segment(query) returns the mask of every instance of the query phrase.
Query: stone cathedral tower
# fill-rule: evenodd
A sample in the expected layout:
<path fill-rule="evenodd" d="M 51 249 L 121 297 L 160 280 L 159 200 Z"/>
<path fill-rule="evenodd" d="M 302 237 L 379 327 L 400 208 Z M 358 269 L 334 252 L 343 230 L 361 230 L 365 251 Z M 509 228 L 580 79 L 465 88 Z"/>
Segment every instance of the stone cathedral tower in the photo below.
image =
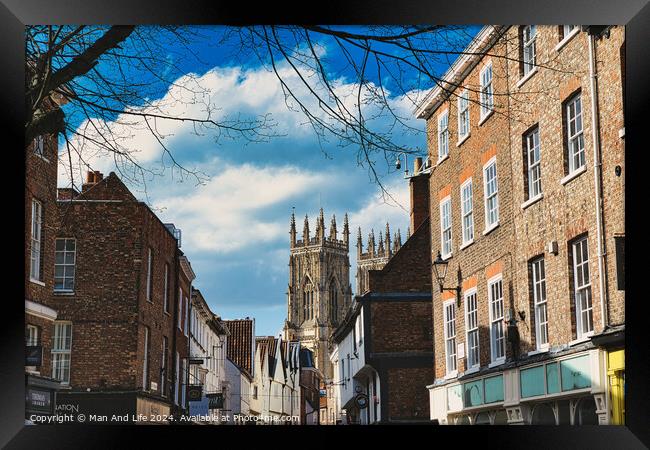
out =
<path fill-rule="evenodd" d="M 322 207 L 316 223 L 315 236 L 311 237 L 308 216 L 304 221 L 302 240 L 297 240 L 295 217 L 292 212 L 290 228 L 290 248 L 288 296 L 288 313 L 284 328 L 284 337 L 288 340 L 300 340 L 301 344 L 313 351 L 316 367 L 320 369 L 326 379 L 332 379 L 333 375 L 329 358 L 328 339 L 332 332 L 341 321 L 351 302 L 352 289 L 349 280 L 349 227 L 347 213 L 344 220 L 342 240 L 338 240 L 336 218 L 332 217 L 328 234 L 326 234 Z"/>

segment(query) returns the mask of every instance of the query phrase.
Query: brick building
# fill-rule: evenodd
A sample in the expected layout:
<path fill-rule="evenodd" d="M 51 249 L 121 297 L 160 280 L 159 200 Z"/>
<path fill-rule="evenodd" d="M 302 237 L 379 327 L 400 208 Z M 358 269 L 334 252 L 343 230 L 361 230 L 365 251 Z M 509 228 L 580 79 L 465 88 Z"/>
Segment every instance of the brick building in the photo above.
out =
<path fill-rule="evenodd" d="M 426 386 L 432 381 L 433 358 L 431 290 L 430 243 L 428 177 L 426 173 L 420 173 L 410 179 L 411 200 L 411 228 L 414 232 L 381 269 L 368 271 L 368 289 L 356 298 L 341 324 L 333 333 L 331 358 L 334 369 L 334 385 L 337 391 L 336 418 L 344 423 L 408 423 L 429 421 Z M 415 161 L 417 170 L 421 167 L 421 158 Z"/>
<path fill-rule="evenodd" d="M 255 319 L 246 318 L 223 321 L 231 334 L 227 340 L 226 359 L 226 370 L 227 384 L 225 406 L 230 412 L 228 424 L 245 424 L 245 420 L 241 418 L 249 415 L 252 394 L 251 385 L 253 379 L 255 354 Z"/>
<path fill-rule="evenodd" d="M 624 289 L 622 252 L 624 245 L 624 179 L 620 176 L 624 165 L 624 133 L 622 83 L 624 75 L 624 28 L 564 26 L 536 26 L 484 27 L 444 77 L 443 83 L 431 91 L 415 114 L 427 120 L 427 142 L 430 162 L 431 232 L 433 261 L 448 265 L 444 288 L 459 288 L 458 296 L 451 290 L 433 289 L 435 380 L 429 387 L 431 418 L 443 423 L 550 424 L 624 423 L 623 381 Z"/>
<path fill-rule="evenodd" d="M 65 384 L 61 384 L 57 379 L 69 369 L 65 358 L 58 353 L 52 353 L 52 346 L 56 334 L 58 343 L 65 345 L 66 341 L 59 318 L 57 310 L 50 305 L 48 299 L 55 285 L 55 236 L 58 217 L 56 194 L 58 154 L 58 143 L 55 135 L 41 135 L 26 147 L 25 162 L 25 283 L 24 287 L 25 301 L 26 373 L 26 416 L 27 420 L 33 414 L 51 414 L 55 411 L 57 391 L 68 388 Z M 52 103 L 52 107 L 58 107 L 57 103 Z"/>
<path fill-rule="evenodd" d="M 187 411 L 184 393 L 178 394 L 187 370 L 182 371 L 188 353 L 187 326 L 190 286 L 193 275 L 189 263 L 179 250 L 178 235 L 173 227 L 162 223 L 144 203 L 138 201 L 114 173 L 105 178 L 98 172 L 90 172 L 81 192 L 68 189 L 59 191 L 59 222 L 56 232 L 56 263 L 52 264 L 58 277 L 47 301 L 48 305 L 59 312 L 58 318 L 68 337 L 67 347 L 62 350 L 70 368 L 62 378 L 70 390 L 60 397 L 64 407 L 92 414 L 155 414 L 165 415 Z M 184 331 L 177 331 L 181 323 Z"/>

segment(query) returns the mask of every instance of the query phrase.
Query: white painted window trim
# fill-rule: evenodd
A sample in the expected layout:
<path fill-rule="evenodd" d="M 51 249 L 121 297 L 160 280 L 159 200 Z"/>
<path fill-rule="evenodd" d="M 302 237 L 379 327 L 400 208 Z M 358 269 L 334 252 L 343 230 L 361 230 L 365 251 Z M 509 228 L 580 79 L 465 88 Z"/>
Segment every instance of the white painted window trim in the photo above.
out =
<path fill-rule="evenodd" d="M 482 171 L 483 175 L 484 199 L 484 207 L 485 231 L 482 233 L 485 235 L 499 224 L 500 215 L 499 212 L 499 207 L 498 171 L 496 155 L 495 155 L 483 165 Z M 487 170 L 493 163 L 495 167 L 495 191 L 494 196 L 496 199 L 496 220 L 493 224 L 488 222 L 489 215 L 488 206 L 488 190 Z"/>
<path fill-rule="evenodd" d="M 533 25 L 527 25 L 523 27 L 522 34 L 522 40 L 521 44 L 522 48 L 522 56 L 524 72 L 524 76 L 530 73 L 537 68 L 537 58 L 538 54 L 537 50 L 537 26 Z M 526 47 L 533 47 L 532 57 L 532 61 L 526 62 Z M 534 35 L 530 39 L 526 40 L 525 33 L 526 28 L 532 29 L 534 26 Z M 526 70 L 527 65 L 532 65 L 532 68 L 527 71 Z"/>
<path fill-rule="evenodd" d="M 163 307 L 164 313 L 170 314 L 169 307 L 169 264 L 165 262 L 164 267 L 164 284 L 163 303 Z"/>
<path fill-rule="evenodd" d="M 74 286 L 76 275 L 76 243 L 76 238 L 55 238 L 55 261 L 54 268 L 55 266 L 54 281 L 54 287 L 53 289 L 54 293 L 63 293 L 70 294 L 74 293 Z M 63 284 L 64 286 L 63 288 L 56 288 L 56 279 L 61 277 L 56 277 L 56 270 L 57 266 L 63 266 L 64 268 Z M 65 277 L 65 267 L 70 266 L 74 267 L 75 274 L 71 277 Z M 74 257 L 74 264 L 65 264 L 65 258 L 67 253 L 73 253 Z M 56 253 L 63 253 L 64 261 L 62 264 L 56 263 Z M 73 289 L 66 289 L 65 287 L 65 282 L 67 278 L 72 278 Z M 56 245 L 58 241 L 64 241 L 64 250 L 61 252 L 56 249 Z M 67 250 L 67 241 L 74 241 L 74 250 L 71 252 Z"/>
<path fill-rule="evenodd" d="M 490 347 L 490 358 L 491 364 L 487 367 L 492 367 L 501 364 L 505 362 L 507 349 L 506 341 L 505 318 L 505 300 L 503 292 L 503 281 L 502 272 L 490 278 L 487 282 L 488 298 L 489 325 Z M 504 346 L 503 350 L 504 356 L 495 358 L 494 356 L 495 342 L 493 341 L 492 326 L 495 321 L 493 316 L 492 307 L 492 302 L 491 289 L 492 285 L 497 283 L 501 281 L 501 294 L 502 312 L 503 316 L 501 320 L 502 322 L 502 329 L 504 336 Z"/>
<path fill-rule="evenodd" d="M 443 329 L 444 343 L 445 365 L 446 376 L 457 376 L 458 370 L 458 357 L 456 352 L 457 342 L 457 334 L 455 300 L 451 299 L 443 302 Z M 454 338 L 453 336 L 454 344 L 452 347 L 454 351 L 453 357 L 455 361 L 455 369 L 450 370 L 449 365 L 448 340 L 452 339 L 448 335 L 447 324 L 448 326 L 448 320 L 447 309 L 450 305 L 454 310 Z"/>
<path fill-rule="evenodd" d="M 470 177 L 462 183 L 460 187 L 461 219 L 461 249 L 466 247 L 474 242 L 474 237 L 475 231 L 474 222 L 473 205 L 474 197 L 472 177 Z M 467 215 L 471 215 L 471 223 L 472 235 L 471 239 L 465 240 L 465 218 Z M 465 188 L 469 185 L 470 187 L 470 193 L 471 197 L 470 202 L 471 211 L 465 211 L 465 200 L 464 195 Z"/>
<path fill-rule="evenodd" d="M 544 196 L 542 192 L 536 196 L 527 200 L 523 203 L 521 205 L 521 209 L 524 210 L 526 209 L 530 206 L 536 203 L 541 200 Z"/>
<path fill-rule="evenodd" d="M 57 372 L 55 369 L 56 360 L 55 355 L 68 355 L 68 380 L 63 380 L 59 379 L 60 383 L 67 385 L 70 383 L 71 371 L 71 360 L 72 338 L 73 337 L 72 330 L 72 321 L 55 321 L 54 326 L 54 330 L 52 346 L 52 377 L 55 378 L 55 373 Z M 70 339 L 69 348 L 59 348 L 58 344 L 60 343 L 61 337 L 57 338 L 60 335 L 56 332 L 62 328 L 65 330 L 69 325 L 70 329 Z"/>
<path fill-rule="evenodd" d="M 152 275 L 153 255 L 153 251 L 151 247 L 148 247 L 147 277 L 146 294 L 146 299 L 148 302 L 152 302 Z"/>
<path fill-rule="evenodd" d="M 43 217 L 43 204 L 38 200 L 32 197 L 30 237 L 30 280 L 42 282 L 40 278 L 42 276 L 41 258 L 43 249 L 42 248 L 43 238 L 42 240 Z M 39 278 L 34 278 L 34 272 L 38 272 L 36 274 Z M 37 234 L 38 238 L 33 237 Z M 35 252 L 38 255 L 35 257 Z M 38 232 L 34 233 L 36 229 Z"/>
<path fill-rule="evenodd" d="M 440 200 L 439 204 L 440 218 L 441 251 L 441 257 L 444 259 L 448 258 L 452 255 L 453 251 L 453 219 L 451 207 L 451 196 L 449 195 Z M 449 228 L 447 229 L 443 228 L 444 217 L 443 214 L 443 207 L 448 203 L 449 217 Z M 446 230 L 449 230 L 450 237 L 449 240 L 449 252 L 445 252 L 445 240 L 444 235 Z"/>
<path fill-rule="evenodd" d="M 593 334 L 595 330 L 593 317 L 594 309 L 593 292 L 591 288 L 592 285 L 591 280 L 591 270 L 589 258 L 590 256 L 588 236 L 585 236 L 576 240 L 571 243 L 573 266 L 573 279 L 574 301 L 574 305 L 576 320 L 576 334 L 578 339 Z M 578 295 L 578 289 L 589 289 L 590 293 L 591 307 L 591 330 L 582 333 L 583 324 L 582 321 L 582 309 L 579 309 Z M 576 245 L 580 244 L 582 246 L 583 241 L 587 248 L 587 260 L 580 263 L 582 267 L 586 265 L 589 272 L 589 279 L 582 285 L 578 287 L 578 274 Z"/>
<path fill-rule="evenodd" d="M 149 328 L 146 326 L 144 326 L 144 340 L 143 363 L 143 369 L 142 386 L 143 390 L 147 391 L 149 390 L 148 381 L 148 368 L 149 360 L 148 355 L 149 347 L 148 349 L 149 341 Z"/>
<path fill-rule="evenodd" d="M 565 185 L 582 174 L 586 172 L 587 168 L 586 165 L 585 165 L 573 172 L 564 177 L 559 182 L 563 185 Z"/>
<path fill-rule="evenodd" d="M 469 99 L 469 94 L 466 88 L 459 95 L 457 101 L 457 105 L 458 137 L 457 146 L 459 146 L 470 136 L 471 132 L 470 104 Z M 462 113 L 466 110 L 467 114 L 467 127 L 466 134 L 461 135 L 461 119 Z M 462 110 L 461 109 L 461 100 L 466 100 L 467 104 L 466 109 Z"/>
<path fill-rule="evenodd" d="M 45 156 L 45 146 L 46 148 L 45 138 L 43 135 L 39 135 L 34 138 L 34 154 L 39 157 L 43 160 L 49 163 L 49 159 Z M 37 151 L 38 148 L 40 148 L 40 151 Z"/>
<path fill-rule="evenodd" d="M 444 155 L 444 157 L 437 160 L 436 165 L 440 165 L 440 164 L 450 158 L 449 157 L 447 154 L 445 157 Z"/>
<path fill-rule="evenodd" d="M 488 62 L 480 71 L 479 75 L 480 87 L 480 103 L 479 126 L 494 112 L 494 94 L 493 79 L 492 62 Z M 484 97 L 483 89 L 487 86 L 483 84 L 483 74 L 489 69 L 491 74 L 489 83 L 490 89 L 490 93 Z M 487 108 L 486 106 L 488 103 L 491 105 Z M 489 98 L 489 103 L 487 100 L 488 96 Z"/>
<path fill-rule="evenodd" d="M 438 139 L 438 163 L 442 161 L 448 157 L 449 153 L 449 111 L 448 109 L 438 115 L 438 131 L 437 135 Z M 446 151 L 443 155 L 441 152 L 441 138 L 445 134 Z M 441 129 L 441 125 L 443 118 L 446 118 L 447 126 L 443 129 Z"/>
<path fill-rule="evenodd" d="M 531 261 L 531 270 L 533 293 L 533 302 L 535 322 L 535 337 L 537 350 L 541 350 L 545 347 L 548 347 L 550 339 L 549 334 L 548 300 L 546 292 L 546 268 L 544 255 Z M 537 307 L 543 303 L 545 305 L 546 315 L 546 336 L 547 342 L 543 344 L 539 344 L 539 337 L 541 334 L 541 323 Z M 543 302 L 538 301 L 537 294 L 537 285 L 543 281 L 544 285 L 544 295 L 545 297 Z M 544 279 L 540 278 L 539 270 L 536 270 L 536 265 L 541 262 L 544 266 Z"/>
<path fill-rule="evenodd" d="M 575 28 L 568 33 L 568 34 L 564 36 L 562 40 L 555 46 L 554 51 L 558 51 L 559 52 L 571 39 L 580 32 L 580 26 L 575 26 Z"/>
<path fill-rule="evenodd" d="M 469 348 L 469 332 L 475 330 L 478 332 L 480 331 L 479 316 L 479 303 L 478 299 L 477 288 L 475 287 L 467 290 L 464 294 L 464 299 L 465 307 L 464 305 L 465 319 L 465 340 L 467 349 L 466 350 L 466 360 L 469 365 L 470 346 Z M 468 297 L 473 295 L 476 296 L 476 327 L 469 331 Z M 470 373 L 473 371 L 478 371 L 480 367 L 480 334 L 477 339 L 479 359 L 474 365 L 468 367 L 464 374 Z"/>
<path fill-rule="evenodd" d="M 516 87 L 519 88 L 524 84 L 538 72 L 538 66 L 535 66 L 532 70 L 525 75 L 516 83 Z"/>
<path fill-rule="evenodd" d="M 528 198 L 533 198 L 538 196 L 543 193 L 541 167 L 541 142 L 539 125 L 538 125 L 524 135 L 524 140 L 526 152 L 525 157 L 527 180 Z M 539 192 L 533 195 L 532 192 L 533 189 L 532 174 L 534 168 L 539 168 Z M 537 145 L 539 157 L 534 165 L 531 165 L 531 153 L 533 153 L 535 148 L 535 135 L 537 138 Z M 531 137 L 533 143 L 532 148 L 530 144 Z"/>
<path fill-rule="evenodd" d="M 576 172 L 587 165 L 584 130 L 584 106 L 581 92 L 572 96 L 570 100 L 564 105 L 566 113 L 566 143 L 567 159 L 569 171 L 569 174 Z M 583 146 L 582 150 L 584 162 L 580 167 L 573 167 L 574 161 L 574 156 L 572 152 L 571 140 L 578 139 L 582 137 Z M 570 134 L 570 122 L 572 120 L 577 123 L 578 113 L 571 120 L 570 112 L 570 105 L 580 102 L 580 107 L 581 127 L 580 131 L 573 135 Z"/>

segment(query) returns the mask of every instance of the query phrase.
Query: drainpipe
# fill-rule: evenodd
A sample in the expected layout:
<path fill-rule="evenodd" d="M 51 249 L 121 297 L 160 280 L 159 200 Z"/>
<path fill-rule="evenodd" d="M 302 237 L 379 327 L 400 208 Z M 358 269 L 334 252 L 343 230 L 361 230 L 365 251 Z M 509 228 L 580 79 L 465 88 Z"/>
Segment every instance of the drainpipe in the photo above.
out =
<path fill-rule="evenodd" d="M 601 323 L 604 330 L 608 322 L 608 316 L 605 296 L 604 260 L 605 256 L 603 230 L 603 203 L 601 179 L 602 171 L 601 152 L 599 136 L 597 72 L 595 54 L 595 37 L 589 29 L 587 34 L 589 45 L 591 109 L 594 170 L 594 181 L 596 200 L 597 235 L 598 249 L 599 290 L 601 313 Z"/>

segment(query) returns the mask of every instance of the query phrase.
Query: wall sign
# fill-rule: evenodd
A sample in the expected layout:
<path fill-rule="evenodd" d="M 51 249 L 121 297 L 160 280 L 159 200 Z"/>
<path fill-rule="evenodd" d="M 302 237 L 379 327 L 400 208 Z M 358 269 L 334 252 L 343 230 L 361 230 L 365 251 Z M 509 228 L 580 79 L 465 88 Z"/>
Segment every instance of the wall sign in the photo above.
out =
<path fill-rule="evenodd" d="M 26 411 L 32 413 L 39 413 L 52 414 L 52 392 L 38 389 L 28 388 L 26 391 Z"/>
<path fill-rule="evenodd" d="M 360 409 L 365 409 L 368 405 L 368 399 L 367 395 L 363 394 L 359 394 L 355 397 L 355 401 L 357 405 Z"/>
<path fill-rule="evenodd" d="M 25 366 L 42 366 L 42 345 L 37 345 L 35 346 L 26 346 L 25 355 Z"/>

